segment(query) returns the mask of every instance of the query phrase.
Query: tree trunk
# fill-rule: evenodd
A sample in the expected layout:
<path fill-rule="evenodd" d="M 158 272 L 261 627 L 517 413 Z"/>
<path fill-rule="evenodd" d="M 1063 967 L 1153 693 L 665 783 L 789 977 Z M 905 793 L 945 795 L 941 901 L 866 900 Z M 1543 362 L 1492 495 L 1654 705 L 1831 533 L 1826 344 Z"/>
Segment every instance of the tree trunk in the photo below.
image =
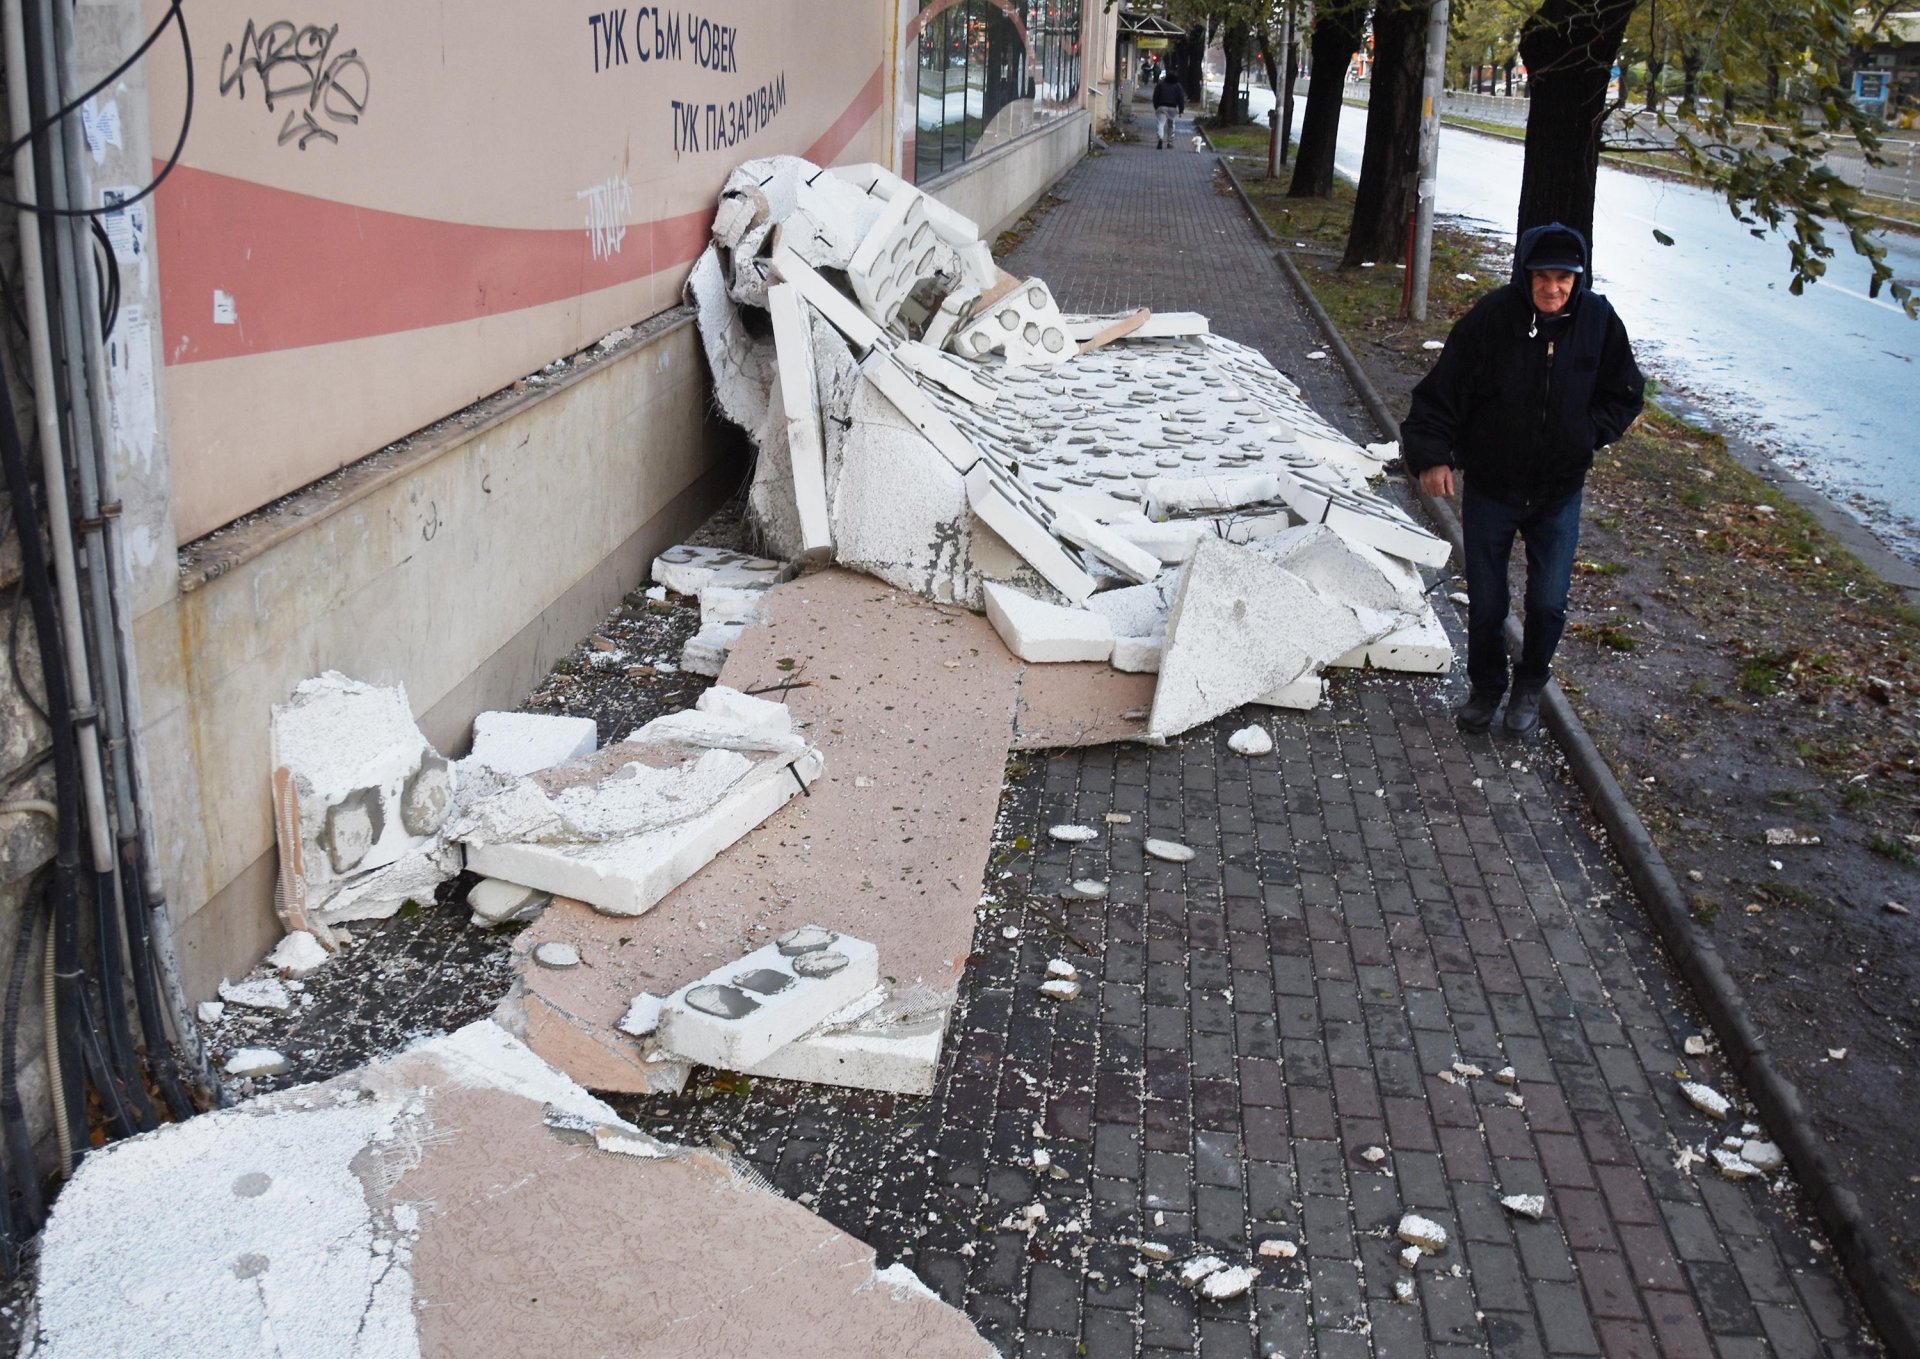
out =
<path fill-rule="evenodd" d="M 1245 110 L 1246 106 L 1242 89 L 1248 31 L 1245 23 L 1233 22 L 1224 27 L 1223 48 L 1225 65 L 1222 95 L 1216 122 L 1221 126 L 1237 126 L 1246 122 Z"/>
<path fill-rule="evenodd" d="M 1664 63 L 1650 59 L 1647 66 L 1648 82 L 1646 92 L 1646 107 L 1650 112 L 1657 110 L 1660 102 L 1660 94 L 1661 76 L 1665 68 Z"/>
<path fill-rule="evenodd" d="M 1521 30 L 1520 54 L 1530 73 L 1530 97 L 1517 227 L 1518 231 L 1556 220 L 1583 233 L 1591 249 L 1596 176 L 1612 61 L 1639 0 L 1546 0 Z"/>
<path fill-rule="evenodd" d="M 1179 51 L 1179 62 L 1175 68 L 1185 90 L 1190 108 L 1198 115 L 1205 105 L 1204 57 L 1208 42 L 1207 25 L 1201 24 L 1190 29 Z"/>
<path fill-rule="evenodd" d="M 1362 7 L 1343 6 L 1321 10 L 1316 20 L 1310 46 L 1311 84 L 1307 98 L 1297 161 L 1289 189 L 1289 197 L 1331 197 L 1333 184 L 1336 141 L 1347 70 L 1359 45 L 1366 11 Z"/>
<path fill-rule="evenodd" d="M 1682 49 L 1682 60 L 1683 83 L 1682 90 L 1682 106 L 1685 113 L 1692 114 L 1698 91 L 1698 76 L 1703 66 L 1703 59 L 1698 52 L 1690 49 Z"/>
<path fill-rule="evenodd" d="M 1374 16 L 1374 62 L 1365 144 L 1353 215 L 1342 267 L 1353 267 L 1365 262 L 1401 260 L 1405 245 L 1407 222 L 1414 209 L 1419 157 L 1420 115 L 1430 1 L 1383 0 Z"/>
<path fill-rule="evenodd" d="M 1506 62 L 1504 68 L 1505 86 L 1504 91 L 1505 97 L 1511 98 L 1513 94 L 1513 79 L 1516 63 L 1515 58 L 1509 57 Z"/>

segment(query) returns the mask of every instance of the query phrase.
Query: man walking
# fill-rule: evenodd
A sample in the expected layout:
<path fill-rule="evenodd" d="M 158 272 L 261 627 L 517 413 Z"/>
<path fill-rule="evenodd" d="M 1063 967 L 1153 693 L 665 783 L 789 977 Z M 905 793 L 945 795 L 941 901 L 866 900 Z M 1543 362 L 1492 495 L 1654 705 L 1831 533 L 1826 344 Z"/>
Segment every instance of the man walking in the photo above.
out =
<path fill-rule="evenodd" d="M 1183 86 L 1177 77 L 1167 70 L 1155 85 L 1151 102 L 1158 121 L 1158 147 L 1163 150 L 1172 143 L 1177 116 L 1184 111 L 1185 95 Z"/>
<path fill-rule="evenodd" d="M 1416 387 L 1401 432 L 1404 461 L 1430 496 L 1454 495 L 1457 469 L 1464 474 L 1462 513 L 1464 564 L 1469 596 L 1468 655 L 1469 698 L 1454 714 L 1462 731 L 1486 732 L 1509 685 L 1504 626 L 1510 610 L 1508 567 L 1515 534 L 1524 542 L 1527 566 L 1522 654 L 1513 672 L 1504 728 L 1519 736 L 1535 730 L 1553 655 L 1564 630 L 1585 477 L 1597 450 L 1621 437 L 1643 408 L 1645 379 L 1635 363 L 1626 329 L 1606 298 L 1589 290 L 1587 242 L 1579 232 L 1556 223 L 1526 230 L 1516 248 L 1513 281 L 1483 298 L 1454 327 L 1434 368 Z"/>

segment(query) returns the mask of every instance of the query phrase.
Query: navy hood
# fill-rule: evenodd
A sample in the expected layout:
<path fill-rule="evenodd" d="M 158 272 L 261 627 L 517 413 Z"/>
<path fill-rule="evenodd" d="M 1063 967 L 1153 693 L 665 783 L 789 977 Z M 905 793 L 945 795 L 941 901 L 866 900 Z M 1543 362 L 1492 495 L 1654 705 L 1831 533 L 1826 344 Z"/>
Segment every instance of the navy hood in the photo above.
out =
<path fill-rule="evenodd" d="M 1573 290 L 1576 295 L 1588 288 L 1590 258 L 1586 240 L 1579 231 L 1557 222 L 1553 222 L 1528 229 L 1519 236 L 1514 258 L 1513 281 L 1523 287 L 1528 284 L 1529 270 L 1546 267 L 1566 267 L 1570 263 L 1578 263 Z"/>

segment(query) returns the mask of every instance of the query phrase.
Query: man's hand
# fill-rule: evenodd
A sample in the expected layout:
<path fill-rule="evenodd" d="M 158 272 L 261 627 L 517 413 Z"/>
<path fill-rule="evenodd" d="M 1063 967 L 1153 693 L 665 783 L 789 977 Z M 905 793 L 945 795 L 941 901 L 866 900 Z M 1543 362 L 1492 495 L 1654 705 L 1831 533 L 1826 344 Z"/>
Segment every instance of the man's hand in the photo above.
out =
<path fill-rule="evenodd" d="M 1456 488 L 1454 473 L 1451 466 L 1441 464 L 1424 469 L 1419 476 L 1419 483 L 1423 491 L 1432 496 L 1439 497 L 1449 497 L 1455 494 Z"/>

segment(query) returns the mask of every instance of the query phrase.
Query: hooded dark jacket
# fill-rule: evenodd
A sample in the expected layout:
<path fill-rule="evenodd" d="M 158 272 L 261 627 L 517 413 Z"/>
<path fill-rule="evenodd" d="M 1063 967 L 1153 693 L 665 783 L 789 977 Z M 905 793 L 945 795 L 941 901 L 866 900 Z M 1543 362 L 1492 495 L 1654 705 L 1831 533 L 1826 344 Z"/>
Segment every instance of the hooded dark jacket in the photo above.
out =
<path fill-rule="evenodd" d="M 1152 97 L 1153 108 L 1171 107 L 1180 112 L 1184 112 L 1185 96 L 1184 88 L 1176 76 L 1167 74 L 1156 84 Z"/>
<path fill-rule="evenodd" d="M 1523 232 L 1516 249 L 1513 281 L 1491 292 L 1456 323 L 1435 366 L 1416 387 L 1401 430 L 1402 456 L 1413 474 L 1441 464 L 1460 467 L 1477 493 L 1522 506 L 1562 499 L 1581 487 L 1597 450 L 1619 438 L 1643 409 L 1645 379 L 1634 360 L 1625 327 L 1605 297 L 1588 290 L 1588 247 L 1581 233 L 1555 222 Z M 1539 316 L 1531 300 L 1529 270 L 1534 261 L 1557 262 L 1573 258 L 1582 264 L 1567 306 L 1556 317 Z"/>

